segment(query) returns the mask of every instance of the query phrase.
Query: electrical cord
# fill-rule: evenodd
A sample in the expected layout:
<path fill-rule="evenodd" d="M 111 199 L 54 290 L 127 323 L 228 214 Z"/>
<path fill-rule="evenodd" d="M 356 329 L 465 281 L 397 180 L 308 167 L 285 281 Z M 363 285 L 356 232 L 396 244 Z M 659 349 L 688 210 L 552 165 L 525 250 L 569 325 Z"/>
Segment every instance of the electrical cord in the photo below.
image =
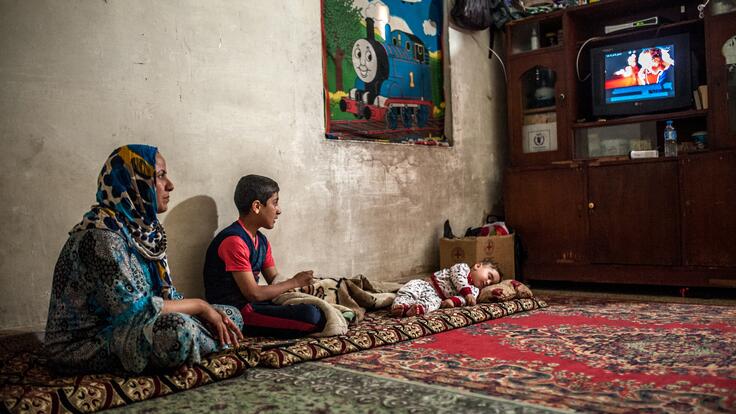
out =
<path fill-rule="evenodd" d="M 579 59 L 582 51 L 588 43 L 594 40 L 598 40 L 603 38 L 601 37 L 592 37 L 588 39 L 580 46 L 580 47 L 577 53 L 575 66 L 576 70 L 576 73 L 578 81 L 583 82 L 587 80 L 591 75 L 590 73 L 583 79 L 582 80 L 580 76 L 579 63 Z"/>
<path fill-rule="evenodd" d="M 498 59 L 500 63 L 504 76 L 506 82 L 508 82 L 507 74 L 506 71 L 504 63 L 500 56 L 490 47 L 488 47 L 489 51 L 493 53 Z"/>
<path fill-rule="evenodd" d="M 697 9 L 699 13 L 699 18 L 702 19 L 704 18 L 704 10 L 707 6 L 710 0 L 705 0 L 705 1 L 697 6 Z"/>
<path fill-rule="evenodd" d="M 492 45 L 488 47 L 489 51 L 495 56 L 497 57 L 500 63 L 502 71 L 504 75 L 505 82 L 508 83 L 508 78 L 504 62 L 503 61 L 499 55 L 493 50 Z M 475 42 L 479 47 L 483 47 L 477 39 L 476 39 L 474 34 L 469 35 Z M 493 28 L 491 28 L 487 30 L 493 30 Z"/>

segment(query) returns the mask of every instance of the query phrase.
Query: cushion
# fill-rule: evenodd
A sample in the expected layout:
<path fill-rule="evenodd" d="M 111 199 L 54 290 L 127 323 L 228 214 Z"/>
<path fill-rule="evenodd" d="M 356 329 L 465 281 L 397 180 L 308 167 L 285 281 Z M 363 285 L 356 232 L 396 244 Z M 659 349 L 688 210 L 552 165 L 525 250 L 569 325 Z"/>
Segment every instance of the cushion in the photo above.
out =
<path fill-rule="evenodd" d="M 528 298 L 534 297 L 532 291 L 524 284 L 515 280 L 504 280 L 499 283 L 485 287 L 481 291 L 477 299 L 477 302 L 505 302 L 513 299 Z"/>

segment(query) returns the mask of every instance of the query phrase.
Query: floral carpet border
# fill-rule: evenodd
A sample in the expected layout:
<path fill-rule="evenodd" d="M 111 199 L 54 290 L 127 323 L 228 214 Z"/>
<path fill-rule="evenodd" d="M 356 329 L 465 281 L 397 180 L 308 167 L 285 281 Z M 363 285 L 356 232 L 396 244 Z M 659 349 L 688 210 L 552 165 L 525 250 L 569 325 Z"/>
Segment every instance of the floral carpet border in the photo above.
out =
<path fill-rule="evenodd" d="M 83 375 L 62 377 L 55 376 L 46 369 L 42 356 L 24 351 L 2 361 L 3 366 L 0 370 L 0 412 L 23 413 L 44 413 L 48 414 L 63 413 L 93 412 L 175 393 L 241 375 L 248 368 L 256 366 L 258 362 L 258 350 L 250 348 L 240 348 L 236 351 L 208 356 L 198 365 L 167 374 L 128 376 L 120 376 L 112 374 Z"/>
<path fill-rule="evenodd" d="M 262 351 L 260 355 L 259 367 L 281 368 L 298 363 L 320 359 L 383 346 L 459 328 L 516 313 L 547 307 L 546 301 L 533 297 L 497 303 L 483 303 L 476 306 L 444 309 L 425 315 L 401 319 L 388 316 L 386 311 L 367 314 L 365 319 L 355 329 L 351 329 L 347 334 L 333 337 L 303 339 Z"/>

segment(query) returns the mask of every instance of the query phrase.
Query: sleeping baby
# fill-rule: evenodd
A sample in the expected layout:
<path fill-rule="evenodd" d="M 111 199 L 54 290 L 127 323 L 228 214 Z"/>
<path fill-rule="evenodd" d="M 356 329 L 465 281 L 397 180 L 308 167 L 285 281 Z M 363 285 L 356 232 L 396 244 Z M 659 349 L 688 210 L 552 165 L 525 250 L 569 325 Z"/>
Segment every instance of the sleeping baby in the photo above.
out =
<path fill-rule="evenodd" d="M 398 290 L 397 295 L 391 307 L 391 314 L 397 317 L 421 315 L 442 308 L 460 307 L 466 305 L 475 305 L 479 293 L 482 288 L 499 282 L 501 278 L 500 274 L 494 265 L 489 261 L 483 261 L 470 267 L 464 263 L 458 263 L 447 269 L 443 269 L 434 273 L 429 279 L 416 279 L 408 282 Z"/>

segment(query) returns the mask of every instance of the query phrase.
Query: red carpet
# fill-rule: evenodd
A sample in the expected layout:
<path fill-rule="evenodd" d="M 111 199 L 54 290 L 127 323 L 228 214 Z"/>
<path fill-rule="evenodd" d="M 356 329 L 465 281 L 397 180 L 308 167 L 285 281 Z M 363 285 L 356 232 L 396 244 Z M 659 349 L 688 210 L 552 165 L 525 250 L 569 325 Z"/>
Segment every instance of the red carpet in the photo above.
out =
<path fill-rule="evenodd" d="M 490 321 L 396 345 L 328 359 L 323 362 L 393 377 L 461 388 L 482 394 L 558 408 L 589 412 L 736 412 L 736 307 L 658 303 L 623 302 L 576 298 L 569 299 L 551 298 L 549 308 Z"/>

